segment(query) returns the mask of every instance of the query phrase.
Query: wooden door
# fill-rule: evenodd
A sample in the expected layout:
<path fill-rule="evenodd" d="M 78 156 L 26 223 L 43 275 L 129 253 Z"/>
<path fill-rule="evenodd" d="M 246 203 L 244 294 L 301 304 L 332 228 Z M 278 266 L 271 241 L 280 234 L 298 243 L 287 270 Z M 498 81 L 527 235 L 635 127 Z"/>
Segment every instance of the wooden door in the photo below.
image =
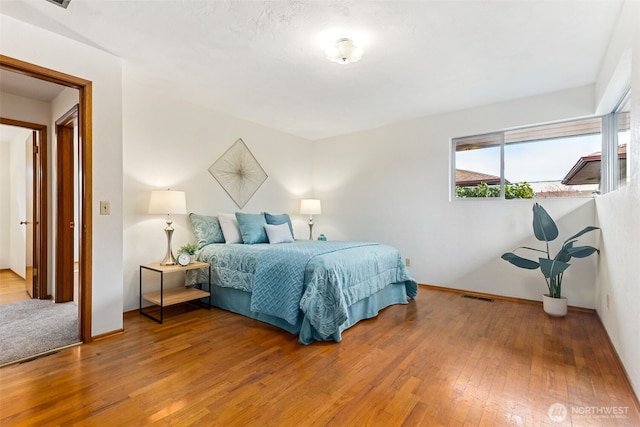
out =
<path fill-rule="evenodd" d="M 34 196 L 33 192 L 34 188 L 34 159 L 33 154 L 36 144 L 37 132 L 31 131 L 31 137 L 26 140 L 24 145 L 25 155 L 25 222 L 26 231 L 25 248 L 25 289 L 31 298 L 35 298 L 33 282 L 33 263 L 34 247 L 33 242 L 34 238 L 33 234 L 34 230 L 34 216 L 33 214 Z"/>
<path fill-rule="evenodd" d="M 55 297 L 55 302 L 59 303 L 73 301 L 74 277 L 75 220 L 74 209 L 75 194 L 74 189 L 74 178 L 75 174 L 74 159 L 74 120 L 67 115 L 56 124 L 57 154 L 57 192 L 56 203 L 57 207 L 56 264 Z"/>
<path fill-rule="evenodd" d="M 46 278 L 46 229 L 47 207 L 47 200 L 45 188 L 46 178 L 46 132 L 43 130 L 33 131 L 33 148 L 32 153 L 33 175 L 32 179 L 33 191 L 32 228 L 33 235 L 32 252 L 32 275 L 31 279 L 33 294 L 33 298 L 46 299 L 48 296 Z"/>

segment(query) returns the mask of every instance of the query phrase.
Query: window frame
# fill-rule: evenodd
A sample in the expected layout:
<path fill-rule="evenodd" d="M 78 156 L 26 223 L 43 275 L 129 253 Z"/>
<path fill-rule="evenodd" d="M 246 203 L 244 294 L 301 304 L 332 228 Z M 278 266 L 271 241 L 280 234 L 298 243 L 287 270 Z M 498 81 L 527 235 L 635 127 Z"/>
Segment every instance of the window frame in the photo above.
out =
<path fill-rule="evenodd" d="M 616 105 L 611 113 L 606 116 L 609 123 L 609 131 L 606 136 L 606 142 L 603 134 L 603 147 L 602 151 L 603 155 L 603 169 L 606 165 L 608 169 L 604 176 L 601 168 L 601 182 L 606 186 L 606 190 L 601 193 L 604 194 L 625 187 L 620 185 L 619 154 L 619 143 L 618 139 L 620 131 L 619 124 L 619 116 L 626 113 L 630 114 L 630 111 L 625 110 L 631 98 L 631 87 L 628 87 Z M 629 164 L 629 147 L 627 147 L 626 167 L 628 172 Z M 604 162 L 604 156 L 606 150 L 608 158 L 606 164 Z M 601 188 L 604 186 L 601 183 Z"/>

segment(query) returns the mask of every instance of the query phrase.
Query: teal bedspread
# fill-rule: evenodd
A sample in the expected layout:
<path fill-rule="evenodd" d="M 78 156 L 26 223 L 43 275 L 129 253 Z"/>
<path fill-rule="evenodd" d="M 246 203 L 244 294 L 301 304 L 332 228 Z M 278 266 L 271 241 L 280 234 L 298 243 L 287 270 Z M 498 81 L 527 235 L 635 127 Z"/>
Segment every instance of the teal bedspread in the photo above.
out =
<path fill-rule="evenodd" d="M 215 285 L 251 293 L 251 312 L 262 313 L 282 319 L 293 325 L 303 316 L 316 331 L 321 339 L 331 339 L 346 321 L 348 308 L 357 302 L 365 299 L 393 283 L 404 283 L 408 297 L 415 298 L 418 284 L 410 276 L 397 249 L 383 244 L 359 242 L 343 242 L 298 241 L 279 245 L 259 244 L 254 245 L 232 244 L 211 244 L 204 247 L 198 252 L 198 260 L 212 263 L 212 281 Z M 201 283 L 204 276 L 189 272 L 187 283 Z"/>
<path fill-rule="evenodd" d="M 322 255 L 351 248 L 377 245 L 372 243 L 330 241 L 311 241 L 276 245 L 262 252 L 253 279 L 253 290 L 251 302 L 251 310 L 257 312 L 274 316 L 281 318 L 293 325 L 297 322 L 305 282 L 306 266 L 312 258 Z M 320 298 L 323 292 L 317 293 Z M 316 281 L 310 282 L 315 285 Z"/>

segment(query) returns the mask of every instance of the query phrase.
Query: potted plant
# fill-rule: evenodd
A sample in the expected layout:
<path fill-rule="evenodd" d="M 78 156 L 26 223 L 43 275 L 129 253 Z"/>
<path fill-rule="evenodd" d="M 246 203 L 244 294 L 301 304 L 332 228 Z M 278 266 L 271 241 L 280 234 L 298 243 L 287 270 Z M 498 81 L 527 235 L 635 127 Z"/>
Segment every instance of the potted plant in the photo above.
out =
<path fill-rule="evenodd" d="M 197 245 L 193 243 L 188 243 L 179 248 L 178 253 L 178 254 L 185 253 L 189 254 L 191 258 L 191 262 L 193 262 L 195 258 L 195 254 L 197 250 Z"/>
<path fill-rule="evenodd" d="M 521 257 L 512 252 L 504 253 L 501 258 L 518 267 L 535 270 L 539 267 L 546 281 L 549 293 L 543 296 L 543 306 L 546 313 L 553 316 L 564 316 L 567 312 L 567 300 L 562 294 L 562 282 L 564 273 L 570 266 L 569 262 L 571 258 L 584 258 L 596 252 L 600 253 L 599 249 L 589 246 L 574 246 L 580 236 L 600 228 L 593 226 L 589 226 L 564 241 L 563 245 L 555 257 L 550 257 L 549 242 L 555 240 L 558 236 L 558 229 L 554 221 L 541 205 L 535 203 L 533 207 L 533 228 L 534 234 L 537 239 L 546 243 L 546 250 L 527 247 L 514 248 L 514 252 L 519 249 L 525 249 L 542 253 L 547 257 L 539 257 L 537 261 Z"/>

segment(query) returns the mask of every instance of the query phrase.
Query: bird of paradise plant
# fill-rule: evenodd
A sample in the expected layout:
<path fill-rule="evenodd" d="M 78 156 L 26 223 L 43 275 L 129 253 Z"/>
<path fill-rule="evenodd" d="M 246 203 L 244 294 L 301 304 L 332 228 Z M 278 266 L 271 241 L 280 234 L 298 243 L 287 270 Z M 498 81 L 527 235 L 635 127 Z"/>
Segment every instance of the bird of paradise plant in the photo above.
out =
<path fill-rule="evenodd" d="M 546 250 L 528 247 L 519 247 L 513 250 L 525 249 L 546 254 L 546 257 L 540 257 L 535 261 L 521 257 L 512 252 L 504 253 L 501 258 L 520 268 L 535 270 L 539 267 L 546 281 L 550 298 L 561 298 L 561 289 L 564 272 L 569 268 L 571 258 L 584 258 L 596 252 L 600 254 L 600 250 L 591 246 L 574 246 L 580 236 L 600 228 L 590 225 L 564 241 L 561 249 L 554 257 L 550 257 L 549 242 L 555 240 L 559 234 L 557 226 L 551 217 L 541 205 L 535 203 L 533 207 L 533 229 L 536 239 L 546 243 Z"/>

